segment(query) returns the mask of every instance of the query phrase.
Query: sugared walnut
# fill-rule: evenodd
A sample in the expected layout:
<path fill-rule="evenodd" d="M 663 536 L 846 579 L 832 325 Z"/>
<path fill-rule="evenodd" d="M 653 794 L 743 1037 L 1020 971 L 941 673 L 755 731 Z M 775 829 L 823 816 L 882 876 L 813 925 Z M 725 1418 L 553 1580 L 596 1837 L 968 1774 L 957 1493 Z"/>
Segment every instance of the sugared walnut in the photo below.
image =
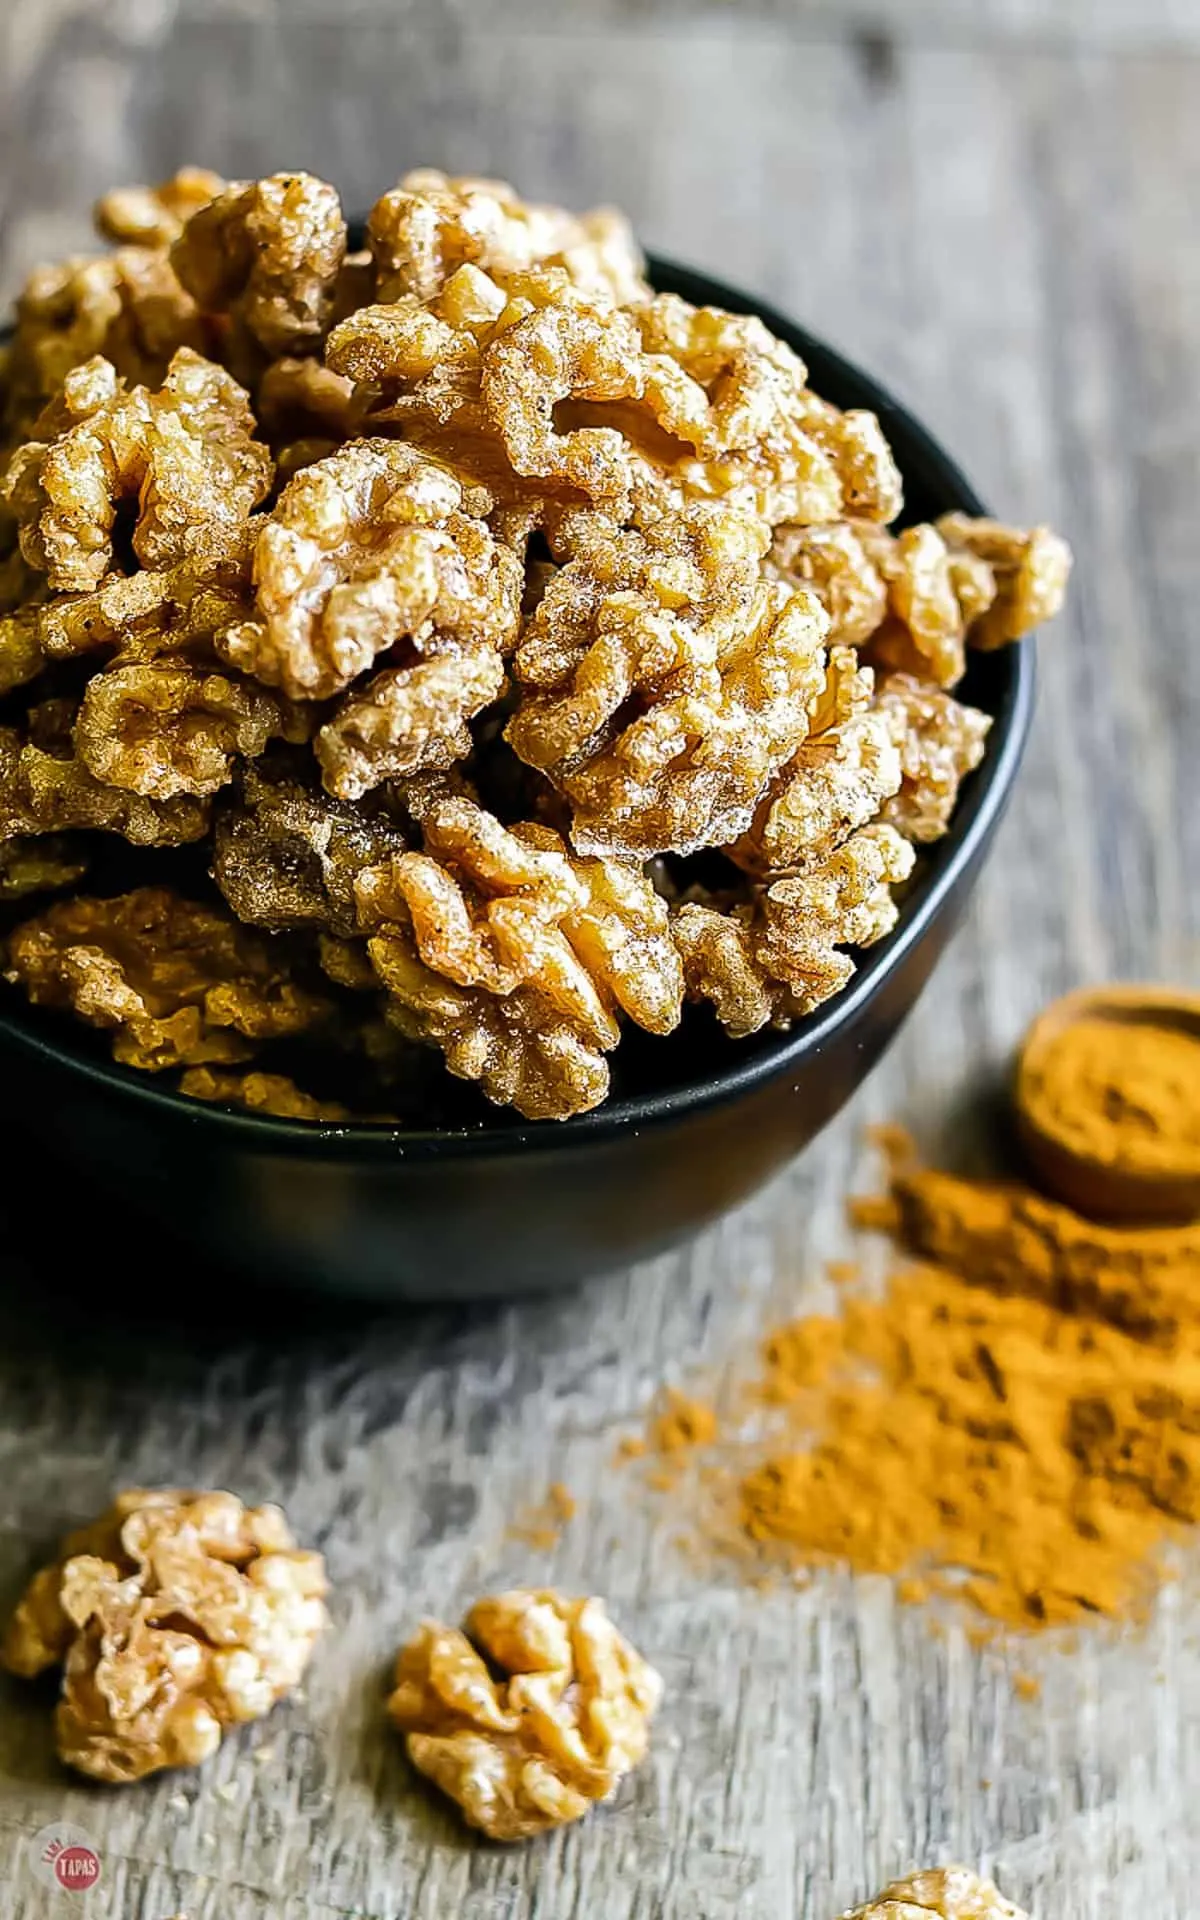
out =
<path fill-rule="evenodd" d="M 261 1716 L 298 1684 L 327 1621 L 325 1568 L 320 1554 L 298 1550 L 282 1512 L 274 1505 L 248 1509 L 230 1493 L 134 1489 L 120 1495 L 107 1515 L 64 1540 L 58 1559 L 35 1575 L 4 1636 L 0 1656 L 7 1670 L 25 1678 L 62 1665 L 62 1688 L 55 1719 L 58 1753 L 66 1764 L 104 1783 L 126 1783 L 167 1767 L 198 1764 L 214 1752 L 228 1728 Z"/>
<path fill-rule="evenodd" d="M 982 762 L 992 717 L 963 704 L 936 687 L 906 674 L 891 674 L 881 678 L 876 698 L 876 711 L 890 721 L 898 746 L 902 782 L 882 808 L 882 816 L 912 842 L 935 841 L 948 830 L 962 779 Z"/>
<path fill-rule="evenodd" d="M 771 1021 L 781 1027 L 811 1012 L 847 984 L 855 969 L 847 948 L 869 947 L 895 926 L 898 910 L 890 889 L 908 877 L 915 861 L 912 848 L 891 826 L 876 824 L 862 828 L 819 865 L 756 890 L 747 901 L 722 910 L 700 901 L 685 901 L 673 913 L 673 934 L 682 959 L 689 998 L 710 1002 L 730 1035 L 743 1038 Z"/>
<path fill-rule="evenodd" d="M 239 920 L 277 932 L 289 929 L 327 929 L 347 939 L 358 930 L 353 884 L 359 871 L 406 850 L 406 838 L 396 819 L 380 804 L 349 806 L 294 775 L 287 766 L 265 762 L 243 768 L 237 793 L 219 812 L 214 839 L 213 876 Z"/>
<path fill-rule="evenodd" d="M 769 535 L 755 520 L 697 507 L 636 533 L 597 516 L 576 516 L 565 533 L 567 561 L 550 582 L 524 632 L 513 663 L 521 699 L 505 735 L 521 759 L 547 773 L 573 803 L 575 843 L 583 848 L 642 856 L 670 849 L 683 853 L 728 842 L 745 829 L 770 778 L 806 738 L 810 709 L 824 686 L 827 618 L 813 595 L 762 580 L 759 562 Z"/>
<path fill-rule="evenodd" d="M 810 736 L 778 775 L 757 810 L 749 831 L 727 850 L 740 867 L 759 875 L 778 875 L 806 869 L 833 853 L 852 833 L 878 816 L 885 802 L 901 788 L 902 766 L 897 737 L 898 727 L 890 708 L 871 705 L 874 676 L 869 668 L 858 668 L 856 655 L 850 648 L 832 648 L 825 691 L 813 711 Z"/>
<path fill-rule="evenodd" d="M 448 769 L 467 757 L 472 745 L 467 723 L 500 695 L 506 681 L 502 656 L 490 646 L 455 649 L 383 671 L 343 696 L 330 720 L 321 729 L 314 744 L 328 790 L 344 799 L 356 799 L 385 780 L 424 771 Z"/>
<path fill-rule="evenodd" d="M 950 550 L 952 568 L 964 569 L 964 562 L 972 561 L 990 569 L 995 585 L 994 597 L 971 616 L 970 641 L 974 647 L 993 648 L 1020 638 L 1053 617 L 1061 610 L 1072 563 L 1070 548 L 1062 538 L 1043 525 L 1028 531 L 960 514 L 946 514 L 936 523 Z"/>
<path fill-rule="evenodd" d="M 1005 1920 L 1028 1920 L 1025 1914 L 1001 1895 L 995 1885 L 960 1866 L 921 1871 L 889 1885 L 875 1900 L 843 1914 L 842 1920 Z"/>
<path fill-rule="evenodd" d="M 620 1012 L 651 1032 L 668 1032 L 679 1020 L 683 975 L 672 944 L 666 906 L 639 870 L 617 861 L 578 858 L 551 829 L 527 823 L 508 829 L 469 800 L 449 799 L 435 803 L 422 818 L 424 848 L 360 874 L 355 891 L 372 964 L 390 996 L 389 1016 L 408 1037 L 440 1048 L 453 1075 L 477 1082 L 495 1104 L 512 1104 L 529 1118 L 564 1118 L 598 1104 L 608 1089 L 606 1054 L 618 1043 Z"/>
<path fill-rule="evenodd" d="M 389 304 L 409 294 L 426 303 L 436 298 L 459 267 L 472 263 L 500 280 L 539 264 L 561 265 L 581 291 L 606 294 L 619 304 L 647 297 L 640 252 L 626 220 L 606 208 L 577 217 L 560 208 L 523 202 L 507 183 L 486 179 L 448 176 L 431 168 L 410 172 L 370 210 L 366 236 L 377 274 L 376 299 Z"/>
<path fill-rule="evenodd" d="M 268 491 L 274 469 L 268 450 L 252 438 L 255 425 L 244 390 L 222 369 L 186 348 L 174 356 L 160 391 L 137 386 L 126 391 L 109 362 L 93 360 L 70 377 L 64 390 L 74 422 L 49 441 L 32 441 L 14 453 L 4 484 L 4 498 L 20 524 L 21 548 L 29 564 L 44 571 L 52 588 L 69 592 L 95 589 L 118 562 L 115 543 L 128 538 L 135 562 L 147 568 L 166 568 L 204 552 L 245 518 Z"/>
<path fill-rule="evenodd" d="M 274 737 L 301 743 L 312 733 L 311 717 L 281 696 L 243 678 L 187 664 L 162 660 L 140 665 L 117 665 L 93 676 L 86 687 L 74 728 L 77 754 L 97 780 L 163 801 L 184 793 L 202 796 L 214 793 L 231 779 L 236 757 L 257 758 Z"/>
<path fill-rule="evenodd" d="M 251 611 L 250 575 L 258 522 L 252 518 L 215 531 L 211 543 L 177 565 L 159 570 L 110 575 L 90 593 L 56 595 L 31 610 L 39 647 L 48 659 L 68 659 L 83 653 L 107 651 L 121 663 L 142 662 L 186 650 L 209 655 L 214 636 Z"/>
<path fill-rule="evenodd" d="M 178 1090 L 188 1096 L 208 1103 L 237 1108 L 278 1118 L 334 1124 L 347 1121 L 350 1117 L 348 1110 L 337 1103 L 318 1100 L 301 1089 L 287 1077 L 277 1074 L 252 1071 L 244 1074 L 196 1066 L 183 1073 Z"/>
<path fill-rule="evenodd" d="M 422 653 L 463 644 L 506 648 L 516 636 L 523 576 L 519 556 L 494 540 L 453 474 L 399 441 L 356 440 L 292 478 L 262 528 L 255 557 L 256 617 L 231 628 L 217 643 L 223 658 L 295 698 L 324 698 L 343 689 L 381 653 L 407 639 Z"/>
<path fill-rule="evenodd" d="M 949 548 L 936 527 L 918 524 L 893 537 L 883 529 L 860 528 L 860 535 L 887 584 L 889 616 L 871 640 L 872 657 L 888 667 L 910 672 L 944 687 L 951 687 L 961 678 L 965 665 L 966 618 L 958 596 Z M 972 581 L 972 593 L 980 585 Z"/>
<path fill-rule="evenodd" d="M 179 279 L 205 313 L 233 314 L 271 358 L 310 350 L 317 346 L 332 313 L 346 248 L 346 226 L 335 188 L 303 172 L 277 174 L 248 184 L 234 183 L 191 217 L 171 249 L 171 260 Z"/>
<path fill-rule="evenodd" d="M 412 1763 L 460 1806 L 466 1822 L 496 1841 L 520 1841 L 584 1816 L 594 1802 L 609 1799 L 623 1777 L 641 1763 L 649 1747 L 649 1726 L 662 1697 L 662 1679 L 618 1632 L 599 1599 L 573 1599 L 552 1591 L 518 1589 L 481 1600 L 468 1614 L 462 1632 L 428 1620 L 400 1653 L 387 1712 L 405 1736 Z"/>
<path fill-rule="evenodd" d="M 207 801 L 184 795 L 161 802 L 98 781 L 79 757 L 70 734 L 76 711 L 73 701 L 51 700 L 32 709 L 24 728 L 0 727 L 0 839 L 88 829 L 119 834 L 137 846 L 176 847 L 202 839 L 210 824 Z"/>
<path fill-rule="evenodd" d="M 0 697 L 36 678 L 46 663 L 39 635 L 40 623 L 38 606 L 33 606 L 0 616 Z"/>
<path fill-rule="evenodd" d="M 79 880 L 87 871 L 89 863 L 83 844 L 66 836 L 48 835 L 40 838 L 22 837 L 0 840 L 0 901 L 23 898 L 36 893 L 59 890 Z"/>
<path fill-rule="evenodd" d="M 806 428 L 831 459 L 838 474 L 843 516 L 864 522 L 886 524 L 895 519 L 904 504 L 901 475 L 876 414 L 862 408 L 843 411 L 807 390 L 804 398 L 803 417 Z"/>
<path fill-rule="evenodd" d="M 887 613 L 888 599 L 885 583 L 852 525 L 841 522 L 830 525 L 776 527 L 770 554 L 770 568 L 789 585 L 810 587 L 831 617 L 830 642 L 859 647 L 877 630 Z"/>
<path fill-rule="evenodd" d="M 109 190 L 96 204 L 94 218 L 99 233 L 112 241 L 158 248 L 166 247 L 179 236 L 188 220 L 226 189 L 223 178 L 207 169 L 187 166 L 157 186 L 136 185 Z"/>
<path fill-rule="evenodd" d="M 6 978 L 23 987 L 34 1004 L 73 1011 L 89 1024 L 113 1030 L 113 1055 L 121 1063 L 153 1072 L 176 1066 L 239 1062 L 252 1056 L 255 1043 L 299 1034 L 319 1027 L 330 1017 L 330 1001 L 297 980 L 285 947 L 263 940 L 217 910 L 180 897 L 161 887 L 145 887 L 111 899 L 67 899 L 19 927 L 9 939 Z"/>
<path fill-rule="evenodd" d="M 285 357 L 273 362 L 264 372 L 256 393 L 256 408 L 262 432 L 275 445 L 322 438 L 329 440 L 331 452 L 337 443 L 352 435 L 352 383 L 316 360 Z"/>

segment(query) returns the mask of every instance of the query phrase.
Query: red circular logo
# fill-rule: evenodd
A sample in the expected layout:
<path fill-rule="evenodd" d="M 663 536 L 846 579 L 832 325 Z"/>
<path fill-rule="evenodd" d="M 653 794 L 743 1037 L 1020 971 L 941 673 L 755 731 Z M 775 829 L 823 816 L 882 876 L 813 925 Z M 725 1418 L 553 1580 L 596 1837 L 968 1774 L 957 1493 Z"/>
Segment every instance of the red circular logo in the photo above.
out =
<path fill-rule="evenodd" d="M 52 1863 L 55 1878 L 60 1886 L 69 1891 L 84 1891 L 99 1882 L 101 1870 L 100 1859 L 94 1850 L 84 1845 L 74 1844 L 63 1847 L 55 1856 Z"/>

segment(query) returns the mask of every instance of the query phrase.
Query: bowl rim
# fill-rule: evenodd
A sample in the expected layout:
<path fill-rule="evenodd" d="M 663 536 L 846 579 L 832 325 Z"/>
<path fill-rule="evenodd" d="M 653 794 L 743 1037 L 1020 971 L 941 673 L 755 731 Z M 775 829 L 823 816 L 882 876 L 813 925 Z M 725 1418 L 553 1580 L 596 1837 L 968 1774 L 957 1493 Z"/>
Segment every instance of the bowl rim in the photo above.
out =
<path fill-rule="evenodd" d="M 1036 679 L 1035 647 L 1031 636 L 1005 652 L 1012 665 L 1007 685 L 998 699 L 986 755 L 958 807 L 948 834 L 922 856 L 922 865 L 893 932 L 866 953 L 850 982 L 820 1009 L 751 1054 L 679 1087 L 609 1099 L 591 1111 L 563 1121 L 528 1121 L 438 1129 L 366 1123 L 297 1121 L 227 1109 L 191 1098 L 117 1063 L 80 1055 L 0 1008 L 2 1041 L 162 1119 L 237 1141 L 246 1149 L 332 1161 L 364 1159 L 382 1164 L 425 1159 L 496 1158 L 588 1147 L 728 1103 L 820 1056 L 841 1028 L 857 1019 L 920 940 L 988 839 L 1007 803 L 1032 721 Z M 905 477 L 926 480 L 972 516 L 988 512 L 962 470 L 929 431 L 872 376 L 777 309 L 703 271 L 650 254 L 647 273 L 656 290 L 677 293 L 691 301 L 758 316 L 805 360 L 819 360 L 822 385 L 829 380 L 853 390 L 854 402 L 896 425 L 907 445 Z"/>

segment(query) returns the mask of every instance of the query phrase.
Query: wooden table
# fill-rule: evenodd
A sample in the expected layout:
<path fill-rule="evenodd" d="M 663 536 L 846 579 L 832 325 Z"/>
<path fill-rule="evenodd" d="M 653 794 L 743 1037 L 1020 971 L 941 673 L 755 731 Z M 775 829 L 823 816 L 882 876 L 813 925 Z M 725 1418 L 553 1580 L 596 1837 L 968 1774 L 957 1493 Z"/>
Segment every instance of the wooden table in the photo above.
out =
<path fill-rule="evenodd" d="M 474 1316 L 330 1316 L 291 1301 L 220 1307 L 140 1250 L 140 1279 L 98 1275 L 50 1208 L 32 1261 L 8 1248 L 0 1339 L 0 1598 L 8 1598 L 61 1529 L 99 1510 L 114 1484 L 171 1480 L 278 1498 L 330 1560 L 338 1621 L 301 1696 L 227 1746 L 204 1771 L 109 1794 L 66 1783 L 52 1762 L 47 1698 L 10 1684 L 0 1694 L 0 1905 L 14 1916 L 66 1915 L 72 1900 L 32 1889 L 23 1852 L 39 1827 L 67 1819 L 95 1836 L 105 1880 L 80 1906 L 96 1920 L 292 1919 L 825 1920 L 908 1864 L 955 1856 L 988 1867 L 1044 1920 L 1162 1920 L 1194 1913 L 1200 1866 L 1200 1613 L 1185 1587 L 1170 1591 L 1144 1637 L 1087 1636 L 1074 1651 L 975 1649 L 957 1624 L 939 1639 L 880 1582 L 761 1594 L 689 1567 L 611 1465 L 614 1442 L 661 1383 L 748 1351 L 763 1325 L 818 1298 L 820 1261 L 847 1248 L 841 1197 L 864 1178 L 863 1124 L 886 1117 L 910 1122 L 931 1152 L 964 1136 L 1024 1022 L 1053 993 L 1115 973 L 1194 979 L 1200 967 L 1200 808 L 1197 804 L 1200 382 L 1200 12 L 1187 0 L 878 1 L 860 27 L 838 5 L 461 4 L 131 0 L 99 10 L 72 0 L 9 0 L 0 50 L 1 275 L 7 293 L 34 259 L 86 244 L 88 203 L 109 182 L 162 175 L 187 157 L 242 175 L 300 163 L 335 180 L 352 208 L 417 161 L 511 176 L 533 195 L 627 205 L 649 244 L 759 290 L 893 383 L 1006 515 L 1062 525 L 1080 556 L 1069 612 L 1044 645 L 1040 720 L 1018 797 L 965 929 L 902 1040 L 850 1110 L 784 1179 L 689 1251 L 566 1298 Z M 426 1609 L 456 1615 L 477 1591 L 505 1578 L 598 1589 L 664 1671 L 670 1692 L 653 1758 L 611 1810 L 541 1846 L 508 1853 L 471 1844 L 413 1782 L 379 1712 L 385 1665 L 401 1633 Z M 552 1551 L 504 1538 L 515 1509 L 554 1472 L 574 1490 L 581 1512 Z M 1018 1668 L 1042 1678 L 1040 1702 L 1018 1697 Z"/>

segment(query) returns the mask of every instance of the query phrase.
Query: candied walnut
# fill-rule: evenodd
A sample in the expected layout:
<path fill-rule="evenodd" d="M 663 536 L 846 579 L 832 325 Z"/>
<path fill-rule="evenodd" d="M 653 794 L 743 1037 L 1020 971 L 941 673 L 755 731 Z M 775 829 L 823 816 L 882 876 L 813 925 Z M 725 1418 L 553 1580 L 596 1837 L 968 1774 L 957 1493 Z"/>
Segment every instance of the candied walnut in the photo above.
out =
<path fill-rule="evenodd" d="M 993 1883 L 982 1879 L 966 1868 L 954 1866 L 915 1873 L 889 1885 L 875 1900 L 842 1915 L 842 1920 L 931 1920 L 997 1920 L 1028 1920 L 1025 1914 L 1001 1895 Z"/>
<path fill-rule="evenodd" d="M 882 817 L 910 840 L 923 843 L 938 839 L 948 830 L 962 779 L 982 762 L 992 717 L 955 700 L 950 694 L 908 675 L 896 673 L 882 678 L 876 700 L 876 710 L 890 721 L 898 746 L 902 781 L 882 808 Z"/>
<path fill-rule="evenodd" d="M 888 594 L 882 575 L 874 565 L 854 528 L 844 522 L 830 525 L 802 526 L 776 526 L 770 555 L 770 568 L 788 585 L 809 587 L 815 593 L 831 618 L 830 642 L 855 647 L 864 644 L 882 623 L 888 608 Z"/>
<path fill-rule="evenodd" d="M 65 836 L 49 835 L 41 838 L 23 836 L 0 840 L 0 901 L 23 898 L 36 893 L 54 891 L 74 883 L 87 872 L 89 861 L 80 844 Z"/>
<path fill-rule="evenodd" d="M 686 901 L 675 910 L 672 924 L 690 999 L 711 1001 L 719 1019 L 733 1037 L 745 1037 L 770 1021 L 781 1027 L 809 1013 L 847 984 L 855 969 L 846 947 L 869 947 L 893 928 L 898 911 L 890 888 L 910 876 L 915 858 L 911 846 L 889 825 L 872 824 L 861 829 L 819 865 L 755 890 L 750 899 L 723 912 L 701 901 Z"/>
<path fill-rule="evenodd" d="M 136 563 L 149 568 L 169 567 L 205 551 L 244 519 L 269 490 L 274 467 L 267 449 L 253 439 L 254 423 L 247 396 L 227 372 L 186 348 L 174 356 L 160 391 L 139 387 L 124 391 L 111 364 L 94 360 L 70 376 L 64 390 L 73 422 L 48 441 L 32 441 L 14 454 L 4 484 L 4 498 L 20 524 L 21 549 L 29 564 L 44 571 L 52 588 L 85 592 L 98 586 L 118 561 L 113 542 L 128 537 Z"/>
<path fill-rule="evenodd" d="M 619 1011 L 651 1032 L 667 1032 L 678 1022 L 683 982 L 664 904 L 640 870 L 616 861 L 575 857 L 552 830 L 528 822 L 508 830 L 468 799 L 436 801 L 423 815 L 424 852 L 407 853 L 359 875 L 355 889 L 371 962 L 390 996 L 389 1017 L 410 1038 L 442 1048 L 450 1073 L 479 1083 L 493 1103 L 514 1105 L 528 1118 L 564 1118 L 598 1104 L 608 1087 L 604 1057 L 619 1041 Z"/>
<path fill-rule="evenodd" d="M 39 648 L 48 659 L 66 659 L 84 653 L 109 649 L 118 663 L 149 661 L 165 653 L 210 653 L 214 636 L 247 614 L 251 607 L 251 568 L 259 521 L 251 519 L 215 531 L 210 545 L 171 568 L 110 575 L 90 593 L 58 595 L 31 610 Z"/>
<path fill-rule="evenodd" d="M 87 769 L 106 784 L 165 801 L 181 794 L 210 795 L 230 781 L 237 755 L 256 759 L 274 737 L 303 742 L 311 732 L 311 718 L 279 695 L 242 678 L 183 663 L 156 661 L 146 664 L 117 665 L 93 676 L 86 687 L 75 725 L 76 750 Z"/>
<path fill-rule="evenodd" d="M 188 220 L 225 190 L 224 178 L 204 168 L 186 166 L 156 186 L 136 185 L 112 189 L 97 202 L 94 214 L 97 230 L 110 241 L 164 249 L 179 236 Z"/>
<path fill-rule="evenodd" d="M 214 839 L 213 878 L 240 921 L 276 932 L 289 929 L 327 929 L 347 939 L 358 931 L 353 882 L 360 871 L 406 850 L 405 834 L 386 810 L 348 805 L 267 763 L 243 768 L 238 798 L 219 811 Z M 372 976 L 368 983 L 377 990 L 379 984 Z"/>
<path fill-rule="evenodd" d="M 231 627 L 217 642 L 223 658 L 297 699 L 335 694 L 397 642 L 408 639 L 422 653 L 461 645 L 506 648 L 516 636 L 523 577 L 520 559 L 511 549 L 495 542 L 484 522 L 469 511 L 469 497 L 451 473 L 399 441 L 357 440 L 294 476 L 262 528 L 255 557 L 256 617 Z"/>
<path fill-rule="evenodd" d="M 498 1841 L 522 1840 L 583 1816 L 592 1804 L 609 1798 L 623 1777 L 643 1761 L 649 1746 L 649 1726 L 662 1697 L 662 1680 L 615 1628 L 598 1598 L 574 1599 L 552 1591 L 519 1589 L 483 1599 L 469 1612 L 462 1632 L 428 1620 L 399 1654 L 387 1712 L 404 1734 L 412 1763 L 458 1804 L 467 1823 Z"/>
<path fill-rule="evenodd" d="M 356 799 L 385 780 L 427 770 L 448 769 L 467 756 L 473 743 L 466 723 L 498 697 L 505 686 L 503 659 L 493 648 L 451 650 L 399 667 L 386 669 L 343 697 L 330 720 L 320 730 L 314 744 L 328 790 L 344 799 Z"/>
<path fill-rule="evenodd" d="M 960 679 L 965 667 L 966 622 L 957 591 L 949 548 L 937 528 L 924 524 L 911 527 L 894 537 L 881 529 L 860 528 L 860 534 L 887 584 L 889 616 L 872 639 L 871 656 L 888 667 L 917 674 L 943 687 L 951 687 Z"/>
<path fill-rule="evenodd" d="M 377 274 L 376 299 L 389 304 L 409 294 L 426 303 L 436 298 L 459 267 L 472 263 L 499 280 L 541 264 L 561 266 L 581 292 L 608 295 L 618 305 L 648 297 L 640 253 L 628 224 L 620 214 L 605 208 L 577 217 L 560 208 L 523 202 L 507 183 L 486 179 L 448 176 L 430 168 L 410 172 L 373 206 L 367 222 L 367 240 Z"/>
<path fill-rule="evenodd" d="M 196 1066 L 183 1073 L 178 1090 L 190 1098 L 279 1118 L 332 1124 L 346 1122 L 350 1117 L 348 1110 L 337 1103 L 316 1100 L 285 1076 L 273 1073 L 253 1072 L 243 1074 Z"/>
<path fill-rule="evenodd" d="M 61 1664 L 63 1685 L 55 1719 L 58 1752 L 66 1764 L 100 1781 L 123 1784 L 175 1765 L 196 1765 L 213 1753 L 229 1727 L 260 1717 L 299 1682 L 327 1621 L 324 1563 L 319 1553 L 299 1551 L 279 1507 L 248 1508 L 231 1493 L 135 1489 L 122 1493 L 101 1519 L 64 1540 L 58 1559 L 35 1575 L 4 1636 L 0 1658 L 10 1672 L 28 1678 Z"/>
<path fill-rule="evenodd" d="M 107 785 L 96 778 L 77 755 L 70 733 L 76 710 L 70 701 L 48 701 L 33 709 L 25 729 L 0 727 L 0 840 L 85 829 L 117 833 L 137 846 L 177 846 L 203 839 L 209 824 L 208 802 L 188 795 L 161 801 Z"/>
<path fill-rule="evenodd" d="M 832 648 L 826 688 L 813 713 L 807 740 L 779 774 L 756 811 L 751 829 L 727 850 L 739 866 L 756 875 L 777 875 L 802 870 L 827 857 L 856 830 L 878 816 L 884 803 L 900 789 L 903 771 L 891 709 L 871 706 L 874 677 L 870 669 L 857 667 L 857 655 L 849 648 Z"/>
<path fill-rule="evenodd" d="M 251 1056 L 254 1043 L 294 1035 L 318 1027 L 331 1013 L 329 1000 L 295 981 L 281 945 L 266 942 L 217 910 L 182 898 L 161 887 L 145 887 L 111 899 L 78 898 L 58 903 L 18 928 L 9 939 L 7 979 L 24 987 L 34 1004 L 73 1011 L 90 1024 L 114 1030 L 113 1053 L 117 1061 L 149 1071 L 211 1063 L 235 1063 Z"/>
<path fill-rule="evenodd" d="M 46 663 L 43 649 L 39 636 L 39 608 L 33 607 L 0 616 L 0 697 L 36 678 Z"/>
<path fill-rule="evenodd" d="M 969 643 L 988 650 L 1018 639 L 1056 615 L 1061 609 L 1073 559 L 1066 541 L 1043 525 L 1027 531 L 985 519 L 953 513 L 943 516 L 936 524 L 962 577 L 964 564 L 972 561 L 989 569 L 996 589 L 987 604 L 979 606 L 971 616 Z"/>
<path fill-rule="evenodd" d="M 843 514 L 850 519 L 886 524 L 898 516 L 903 506 L 903 488 L 900 473 L 877 416 L 866 409 L 849 409 L 844 412 L 807 390 L 804 405 L 804 420 L 809 431 L 830 457 L 838 473 Z"/>
<path fill-rule="evenodd" d="M 256 406 L 261 429 L 273 444 L 293 445 L 300 442 L 324 439 L 332 452 L 337 443 L 352 436 L 353 384 L 316 360 L 285 357 L 273 362 L 265 371 L 257 388 Z"/>
<path fill-rule="evenodd" d="M 806 738 L 810 708 L 824 685 L 826 617 L 813 595 L 762 580 L 759 564 L 768 536 L 757 521 L 695 507 L 640 531 L 622 531 L 598 516 L 575 516 L 564 532 L 570 557 L 550 582 L 525 629 L 513 663 L 521 697 L 505 735 L 521 759 L 547 773 L 573 803 L 573 840 L 583 849 L 643 856 L 670 849 L 683 853 L 728 842 L 744 831 L 770 778 Z"/>
<path fill-rule="evenodd" d="M 318 345 L 333 310 L 346 251 L 346 225 L 335 188 L 303 172 L 277 174 L 248 184 L 234 183 L 191 217 L 171 249 L 171 262 L 181 282 L 205 313 L 233 314 L 271 358 L 311 350 Z"/>

